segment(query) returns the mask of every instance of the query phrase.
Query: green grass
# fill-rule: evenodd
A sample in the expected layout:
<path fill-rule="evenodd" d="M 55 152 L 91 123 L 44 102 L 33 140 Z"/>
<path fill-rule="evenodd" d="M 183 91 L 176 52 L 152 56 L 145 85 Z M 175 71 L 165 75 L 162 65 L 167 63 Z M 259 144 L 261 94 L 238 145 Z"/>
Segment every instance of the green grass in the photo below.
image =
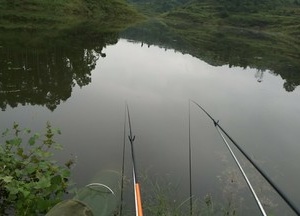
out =
<path fill-rule="evenodd" d="M 224 60 L 218 64 L 225 64 L 234 60 L 234 65 L 243 66 L 243 64 L 237 64 L 239 58 L 243 56 L 248 57 L 255 58 L 255 55 L 262 55 L 266 58 L 269 56 L 268 64 L 276 65 L 272 63 L 274 56 L 284 56 L 290 60 L 299 57 L 300 43 L 300 7 L 280 7 L 270 10 L 260 10 L 254 13 L 244 12 L 234 12 L 222 11 L 222 7 L 213 1 L 205 1 L 201 3 L 195 1 L 191 3 L 162 15 L 161 20 L 167 24 L 176 34 L 183 38 L 190 46 L 190 54 L 203 58 L 204 54 L 200 54 L 198 50 L 204 51 L 213 55 L 220 55 L 223 50 L 218 47 L 224 47 L 223 43 L 236 47 L 236 56 L 237 60 L 231 59 Z M 248 63 L 253 66 L 259 64 L 257 60 L 255 63 Z"/>
<path fill-rule="evenodd" d="M 11 1 L 5 0 L 7 1 L 1 1 L 0 6 L 0 28 L 5 29 L 56 29 L 69 28 L 80 23 L 89 22 L 98 22 L 99 25 L 103 25 L 105 29 L 109 26 L 116 28 L 133 23 L 142 18 L 142 16 L 136 12 L 136 10 L 121 0 L 103 0 L 99 1 L 95 0 L 46 0 L 42 1 L 38 0 L 29 0 L 23 1 L 19 0 Z"/>

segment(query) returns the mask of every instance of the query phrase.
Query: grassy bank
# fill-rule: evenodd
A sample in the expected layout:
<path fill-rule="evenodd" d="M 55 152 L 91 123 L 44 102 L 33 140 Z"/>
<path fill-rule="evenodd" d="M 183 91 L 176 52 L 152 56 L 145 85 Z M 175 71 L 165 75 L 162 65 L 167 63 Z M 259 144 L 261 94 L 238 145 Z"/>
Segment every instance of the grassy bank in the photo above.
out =
<path fill-rule="evenodd" d="M 193 2 L 177 8 L 160 16 L 168 23 L 172 25 L 178 25 L 191 26 L 200 28 L 202 26 L 226 26 L 238 28 L 243 28 L 255 30 L 269 33 L 285 35 L 299 41 L 300 35 L 300 7 L 297 5 L 282 6 L 271 9 L 261 9 L 257 6 L 256 10 L 252 9 L 251 12 L 240 10 L 231 10 L 227 9 L 226 4 L 221 4 L 208 1 L 202 2 Z"/>
<path fill-rule="evenodd" d="M 42 0 L 44 1 L 36 0 L 25 0 L 27 1 L 17 0 L 13 1 L 5 0 L 0 2 L 0 28 L 5 29 L 53 29 L 68 28 L 83 22 L 96 22 L 106 27 L 118 28 L 126 24 L 135 22 L 142 17 L 130 6 L 124 0 L 103 0 L 99 1 L 95 0 Z"/>

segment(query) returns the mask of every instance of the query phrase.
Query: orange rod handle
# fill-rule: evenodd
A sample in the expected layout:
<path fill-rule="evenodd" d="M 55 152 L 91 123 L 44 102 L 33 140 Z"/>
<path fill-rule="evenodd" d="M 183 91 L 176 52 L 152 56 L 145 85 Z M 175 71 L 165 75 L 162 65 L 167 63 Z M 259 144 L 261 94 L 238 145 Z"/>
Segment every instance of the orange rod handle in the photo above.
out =
<path fill-rule="evenodd" d="M 140 188 L 140 186 L 137 182 L 135 186 L 136 194 L 137 204 L 138 216 L 143 216 L 142 202 Z"/>

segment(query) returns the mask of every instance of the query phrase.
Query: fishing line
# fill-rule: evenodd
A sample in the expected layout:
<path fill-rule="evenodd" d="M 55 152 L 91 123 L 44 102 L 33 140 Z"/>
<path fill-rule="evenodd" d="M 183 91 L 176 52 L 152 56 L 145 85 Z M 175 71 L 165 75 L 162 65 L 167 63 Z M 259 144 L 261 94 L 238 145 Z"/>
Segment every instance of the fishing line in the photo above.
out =
<path fill-rule="evenodd" d="M 188 116 L 189 122 L 189 189 L 190 197 L 189 195 L 190 203 L 190 215 L 192 215 L 193 204 L 192 193 L 192 161 L 191 144 L 191 121 L 190 104 L 190 100 L 189 103 L 189 108 L 188 106 L 189 110 Z"/>
<path fill-rule="evenodd" d="M 248 160 L 254 167 L 265 179 L 273 188 L 281 197 L 289 206 L 298 216 L 300 216 L 300 211 L 298 207 L 296 207 L 295 203 L 287 197 L 283 191 L 274 183 L 262 169 L 258 166 L 244 150 L 235 142 L 223 128 L 219 125 L 219 121 L 217 121 L 201 106 L 196 102 L 192 100 L 189 100 L 192 102 L 202 110 L 213 122 L 216 128 L 221 130 L 228 138 L 237 148 Z"/>
<path fill-rule="evenodd" d="M 123 145 L 122 162 L 122 168 L 121 179 L 122 177 L 121 182 L 121 189 L 120 202 L 121 200 L 120 206 L 119 215 L 122 216 L 123 208 L 123 201 L 124 181 L 124 177 L 125 161 L 125 157 L 126 141 L 126 132 L 127 118 L 126 107 L 126 103 L 125 106 L 125 112 L 124 119 L 123 136 Z"/>

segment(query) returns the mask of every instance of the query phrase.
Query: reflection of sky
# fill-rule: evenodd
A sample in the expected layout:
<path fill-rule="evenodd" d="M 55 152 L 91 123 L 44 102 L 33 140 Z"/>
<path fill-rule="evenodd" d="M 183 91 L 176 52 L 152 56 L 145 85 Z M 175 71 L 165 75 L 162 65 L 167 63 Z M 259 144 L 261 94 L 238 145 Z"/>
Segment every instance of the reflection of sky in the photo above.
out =
<path fill-rule="evenodd" d="M 285 182 L 285 176 L 293 176 L 294 184 L 300 180 L 300 175 L 295 176 L 295 171 L 300 171 L 297 161 L 299 149 L 298 142 L 299 138 L 298 129 L 300 125 L 300 116 L 296 114 L 300 112 L 299 95 L 299 88 L 292 93 L 287 93 L 283 88 L 283 80 L 265 71 L 263 82 L 259 83 L 255 77 L 256 69 L 229 68 L 229 66 L 213 67 L 188 55 L 183 55 L 172 50 L 166 51 L 157 47 L 140 47 L 136 44 L 131 44 L 122 39 L 117 46 L 109 47 L 106 51 L 108 58 L 101 60 L 99 73 L 95 74 L 94 79 L 102 80 L 99 89 L 103 96 L 119 102 L 127 98 L 133 108 L 134 115 L 139 118 L 139 134 L 143 134 L 147 140 L 162 142 L 156 145 L 149 141 L 147 145 L 154 145 L 160 150 L 164 149 L 164 153 L 169 155 L 163 163 L 168 163 L 168 157 L 175 155 L 182 158 L 182 153 L 187 151 L 177 143 L 186 143 L 186 127 L 187 99 L 191 98 L 197 101 L 209 110 L 230 132 L 244 147 L 248 152 L 262 162 L 270 174 L 276 176 L 286 191 L 297 196 L 294 190 Z M 196 127 L 206 132 L 200 135 L 196 132 L 195 139 L 203 139 L 207 142 L 216 140 L 215 135 L 203 137 L 203 135 L 214 133 L 205 128 L 209 122 L 201 113 L 194 110 L 192 115 L 202 115 Z M 176 157 L 169 160 L 170 166 L 178 167 Z M 149 164 L 153 159 L 153 155 L 149 155 Z M 163 154 L 153 149 L 154 154 Z M 213 161 L 206 158 L 203 162 Z M 159 159 L 158 166 L 162 163 Z"/>
<path fill-rule="evenodd" d="M 72 153 L 78 156 L 78 162 L 75 172 L 75 176 L 81 184 L 91 178 L 94 172 L 103 168 L 119 169 L 120 165 L 121 148 L 123 136 L 124 112 L 124 100 L 128 101 L 130 107 L 134 132 L 137 136 L 136 143 L 137 160 L 140 168 L 151 167 L 151 173 L 170 173 L 183 182 L 187 180 L 188 174 L 187 164 L 188 106 L 188 98 L 194 99 L 202 105 L 216 118 L 220 120 L 221 124 L 244 148 L 249 154 L 254 156 L 268 173 L 275 178 L 282 187 L 293 199 L 297 198 L 300 191 L 295 190 L 300 180 L 299 155 L 299 139 L 300 117 L 299 88 L 288 94 L 283 88 L 283 80 L 266 72 L 261 83 L 257 82 L 255 77 L 256 69 L 229 68 L 228 66 L 214 67 L 188 55 L 183 55 L 172 50 L 167 50 L 130 43 L 125 40 L 120 40 L 117 45 L 109 46 L 104 50 L 107 58 L 100 58 L 95 69 L 92 73 L 92 83 L 81 89 L 77 88 L 73 90 L 72 97 L 62 104 L 52 113 L 45 108 L 37 107 L 21 107 L 1 113 L 0 119 L 3 125 L 8 125 L 14 121 L 22 122 L 26 127 L 41 128 L 48 119 L 57 127 L 62 129 L 63 134 L 60 140 L 69 152 L 65 155 L 60 155 L 61 159 Z M 227 152 L 208 118 L 201 112 L 192 106 L 192 133 L 195 191 L 202 194 L 209 193 L 217 184 L 216 176 L 220 174 L 220 170 L 224 165 L 218 155 L 223 152 Z"/>

